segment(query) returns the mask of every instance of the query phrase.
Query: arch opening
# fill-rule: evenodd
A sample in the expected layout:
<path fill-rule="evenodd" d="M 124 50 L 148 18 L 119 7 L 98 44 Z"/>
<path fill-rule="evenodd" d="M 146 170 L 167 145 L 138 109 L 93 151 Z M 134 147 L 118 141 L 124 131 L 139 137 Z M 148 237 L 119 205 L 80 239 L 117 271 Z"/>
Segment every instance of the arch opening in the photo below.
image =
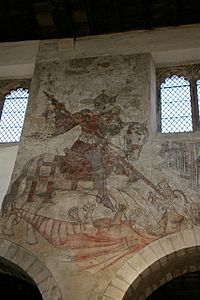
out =
<path fill-rule="evenodd" d="M 35 255 L 24 248 L 12 242 L 5 239 L 0 239 L 0 274 L 2 273 L 12 277 L 11 279 L 12 281 L 13 277 L 17 280 L 22 280 L 24 284 L 28 284 L 35 288 L 39 291 L 41 298 L 37 299 L 39 300 L 43 299 L 44 300 L 54 299 L 55 300 L 61 300 L 63 299 L 59 288 L 55 279 L 46 265 L 35 256 Z M 6 299 L 10 300 L 9 299 L 6 294 Z M 33 300 L 37 300 L 36 296 Z M 31 300 L 30 297 L 27 299 Z M 19 298 L 23 299 L 22 297 Z"/>
<path fill-rule="evenodd" d="M 16 298 L 16 299 L 20 298 L 22 300 L 28 299 L 31 300 L 41 300 L 43 299 L 41 294 L 37 286 L 30 276 L 18 266 L 12 262 L 4 258 L 0 257 L 0 295 L 5 299 L 10 300 Z"/>
<path fill-rule="evenodd" d="M 166 283 L 153 292 L 148 298 L 147 296 L 147 300 L 169 300 L 167 299 L 174 300 L 180 299 L 183 300 L 199 300 L 200 298 L 200 271 L 196 271 L 196 272 L 187 273 L 176 278 Z"/>
<path fill-rule="evenodd" d="M 191 274 L 197 272 L 199 272 L 195 274 L 199 274 L 199 280 L 200 278 L 200 262 L 199 258 L 200 250 L 200 246 L 191 247 L 175 251 L 156 261 L 143 271 L 129 287 L 124 296 L 122 300 L 130 300 L 135 299 L 140 300 L 144 299 L 153 300 L 154 298 L 149 297 L 155 291 L 172 280 L 173 280 L 185 274 Z"/>

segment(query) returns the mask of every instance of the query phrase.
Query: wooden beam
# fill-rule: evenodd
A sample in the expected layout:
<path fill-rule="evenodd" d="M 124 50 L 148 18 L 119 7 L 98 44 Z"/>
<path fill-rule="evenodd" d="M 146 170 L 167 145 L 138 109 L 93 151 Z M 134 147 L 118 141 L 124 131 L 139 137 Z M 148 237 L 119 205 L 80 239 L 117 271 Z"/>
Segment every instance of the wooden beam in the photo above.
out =
<path fill-rule="evenodd" d="M 6 27 L 8 30 L 9 37 L 10 41 L 16 40 L 17 38 L 15 28 L 11 18 L 9 12 L 8 8 L 6 4 L 7 1 L 5 0 L 0 0 L 0 9 L 3 14 L 3 18 L 5 19 L 5 23 Z"/>
<path fill-rule="evenodd" d="M 141 0 L 142 9 L 143 13 L 143 18 L 144 26 L 146 29 L 150 29 L 152 28 L 151 17 L 151 8 L 150 10 L 151 6 L 150 8 L 151 4 L 151 0 L 145 1 L 147 0 Z"/>
<path fill-rule="evenodd" d="M 73 36 L 74 37 L 76 37 L 77 34 L 76 33 L 75 25 L 73 20 L 71 11 L 69 1 L 67 0 L 62 0 L 63 4 L 64 16 L 63 14 L 64 19 L 63 21 L 65 22 L 67 16 L 67 20 L 68 26 L 70 29 Z"/>
<path fill-rule="evenodd" d="M 117 21 L 118 31 L 123 31 L 123 28 L 121 15 L 122 9 L 121 5 L 120 0 L 113 0 L 114 4 L 115 12 Z"/>
<path fill-rule="evenodd" d="M 173 26 L 175 26 L 179 25 L 179 18 L 178 14 L 179 4 L 180 6 L 179 0 L 175 0 L 171 1 L 169 0 L 170 9 L 171 13 L 171 18 L 172 22 L 171 20 Z"/>
<path fill-rule="evenodd" d="M 32 28 L 31 34 L 33 34 L 32 38 L 39 38 L 37 39 L 41 38 L 41 33 L 39 25 L 37 21 L 37 19 L 35 11 L 32 4 L 32 1 L 29 0 L 25 0 L 28 14 L 29 16 Z"/>
<path fill-rule="evenodd" d="M 60 0 L 58 1 L 48 0 L 53 20 L 56 27 L 61 38 L 62 37 L 76 37 L 76 35 L 75 24 L 74 24 L 71 12 L 70 7 L 68 0 Z"/>
<path fill-rule="evenodd" d="M 96 34 L 95 19 L 94 14 L 91 8 L 91 5 L 90 0 L 83 0 L 84 8 L 84 9 L 86 13 L 89 27 L 90 31 L 90 34 Z M 93 1 L 95 0 L 91 0 Z"/>

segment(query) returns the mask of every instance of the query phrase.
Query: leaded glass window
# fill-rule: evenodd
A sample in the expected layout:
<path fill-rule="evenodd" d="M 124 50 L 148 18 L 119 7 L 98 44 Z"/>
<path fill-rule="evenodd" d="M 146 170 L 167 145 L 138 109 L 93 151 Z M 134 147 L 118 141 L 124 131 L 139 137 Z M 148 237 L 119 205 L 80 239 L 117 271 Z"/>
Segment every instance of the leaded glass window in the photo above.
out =
<path fill-rule="evenodd" d="M 2 109 L 0 113 L 0 143 L 4 143 L 19 142 L 24 122 L 25 115 L 27 104 L 29 92 L 26 88 L 19 87 L 19 88 L 11 90 L 5 97 L 3 103 Z"/>
<path fill-rule="evenodd" d="M 191 99 L 190 88 L 190 82 L 183 77 L 179 77 L 174 74 L 171 78 L 167 78 L 163 84 L 162 82 L 160 89 L 161 89 L 160 93 L 161 97 L 161 132 L 165 133 L 178 132 L 188 132 L 193 130 L 192 119 Z"/>
<path fill-rule="evenodd" d="M 189 65 L 187 66 L 180 66 L 168 68 L 162 68 L 157 71 L 158 99 L 158 103 L 159 131 L 163 133 L 172 133 L 191 132 L 196 130 L 200 130 L 200 85 L 200 65 Z"/>

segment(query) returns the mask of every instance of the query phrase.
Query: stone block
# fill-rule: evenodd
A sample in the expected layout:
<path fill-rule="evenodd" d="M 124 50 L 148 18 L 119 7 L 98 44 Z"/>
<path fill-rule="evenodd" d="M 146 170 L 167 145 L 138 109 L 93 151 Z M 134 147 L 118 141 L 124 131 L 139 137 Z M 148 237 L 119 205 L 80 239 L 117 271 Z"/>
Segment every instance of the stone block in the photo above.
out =
<path fill-rule="evenodd" d="M 124 291 L 120 290 L 115 287 L 111 286 L 109 286 L 106 290 L 105 295 L 110 297 L 116 300 L 120 300 L 124 298 L 123 297 L 125 293 Z"/>
<path fill-rule="evenodd" d="M 115 287 L 125 292 L 129 288 L 129 284 L 123 280 L 118 277 L 115 277 L 111 282 L 111 286 Z"/>
<path fill-rule="evenodd" d="M 145 292 L 145 296 L 146 298 L 153 292 L 151 287 L 148 287 Z"/>
<path fill-rule="evenodd" d="M 163 257 L 159 260 L 161 267 L 164 267 L 166 265 L 167 261 L 167 256 Z"/>
<path fill-rule="evenodd" d="M 196 227 L 193 229 L 196 243 L 197 246 L 200 246 L 200 227 Z"/>
<path fill-rule="evenodd" d="M 147 262 L 144 259 L 138 252 L 137 254 L 132 257 L 132 258 L 127 261 L 127 263 L 131 265 L 138 273 L 139 274 L 143 272 L 146 268 L 148 268 Z"/>
<path fill-rule="evenodd" d="M 166 280 L 167 282 L 172 280 L 173 278 L 173 276 L 170 272 L 166 274 Z"/>
<path fill-rule="evenodd" d="M 150 246 L 150 245 L 146 247 L 140 251 L 140 254 L 146 262 L 149 267 L 152 263 L 153 263 L 158 260 L 157 256 L 156 255 Z"/>
<path fill-rule="evenodd" d="M 181 249 L 185 248 L 185 246 L 183 238 L 181 234 L 179 233 L 175 234 L 173 234 L 172 238 L 171 236 L 171 240 L 174 250 L 177 251 Z"/>
<path fill-rule="evenodd" d="M 130 285 L 139 275 L 137 271 L 135 269 L 134 270 L 132 266 L 127 263 L 126 263 L 123 267 L 118 270 L 116 274 L 117 274 L 117 276 L 128 284 Z"/>
<path fill-rule="evenodd" d="M 44 270 L 39 273 L 34 277 L 34 280 L 38 286 L 40 284 L 43 282 L 48 282 L 48 279 L 50 275 L 49 271 L 47 269 L 45 270 Z"/>
<path fill-rule="evenodd" d="M 184 242 L 186 248 L 191 247 L 192 247 L 196 246 L 196 242 L 193 230 L 188 230 L 186 231 L 181 231 L 181 234 L 183 238 Z"/>
<path fill-rule="evenodd" d="M 5 257 L 6 254 L 11 244 L 11 242 L 6 240 L 1 239 L 0 242 L 0 256 Z"/>
<path fill-rule="evenodd" d="M 35 277 L 36 276 L 43 271 L 43 269 L 40 262 L 39 261 L 35 261 L 30 267 L 28 271 L 31 277 L 34 279 Z"/>
<path fill-rule="evenodd" d="M 72 38 L 65 38 L 63 39 L 59 39 L 58 42 L 58 51 L 67 50 L 73 50 L 74 46 L 74 39 Z"/>
<path fill-rule="evenodd" d="M 155 254 L 156 254 L 157 258 L 159 259 L 165 256 L 166 254 L 164 250 L 161 245 L 159 240 L 156 241 L 151 244 L 150 245 L 150 246 Z"/>
<path fill-rule="evenodd" d="M 167 255 L 175 251 L 172 244 L 171 239 L 170 237 L 165 237 L 160 240 L 160 244 L 164 251 L 166 255 Z"/>
<path fill-rule="evenodd" d="M 33 256 L 30 254 L 28 254 L 26 253 L 23 258 L 23 259 L 20 264 L 20 265 L 24 270 L 28 272 L 32 265 L 35 264 L 37 259 Z"/>

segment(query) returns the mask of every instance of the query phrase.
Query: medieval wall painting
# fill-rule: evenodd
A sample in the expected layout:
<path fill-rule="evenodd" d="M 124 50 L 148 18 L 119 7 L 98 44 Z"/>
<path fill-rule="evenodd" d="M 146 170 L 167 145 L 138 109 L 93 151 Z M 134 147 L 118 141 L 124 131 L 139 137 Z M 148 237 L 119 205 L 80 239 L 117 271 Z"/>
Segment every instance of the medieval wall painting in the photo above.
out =
<path fill-rule="evenodd" d="M 72 114 L 66 109 L 65 104 L 45 93 L 52 105 L 52 110 L 46 109 L 43 114 L 48 124 L 50 118 L 54 125 L 51 137 L 61 135 L 77 126 L 81 128 L 79 135 L 70 148 L 64 149 L 64 155 L 58 155 L 47 153 L 34 157 L 23 166 L 20 176 L 13 183 L 4 203 L 3 212 L 9 215 L 9 219 L 3 231 L 7 235 L 13 235 L 13 225 L 21 220 L 27 222 L 27 234 L 26 243 L 35 246 L 40 235 L 54 247 L 60 249 L 65 249 L 69 260 L 81 270 L 87 270 L 93 272 L 107 268 L 126 256 L 139 250 L 153 241 L 163 236 L 179 231 L 184 221 L 188 221 L 194 213 L 186 195 L 180 190 L 171 187 L 167 179 L 163 178 L 155 184 L 133 165 L 139 158 L 148 139 L 148 131 L 144 124 L 137 122 L 124 122 L 120 117 L 121 108 L 115 105 L 117 96 L 108 96 L 104 91 L 94 99 L 95 110 L 86 109 Z M 175 167 L 184 174 L 188 172 L 189 164 L 185 145 L 182 156 L 177 158 L 176 147 L 171 150 L 165 142 L 160 153 L 164 156 L 167 167 Z M 135 188 L 138 181 L 142 181 L 147 186 L 144 194 Z M 112 181 L 112 177 L 118 177 L 117 186 Z M 55 217 L 57 208 L 59 216 Z M 175 152 L 174 156 L 170 155 L 173 150 Z M 198 215 L 196 219 L 190 222 L 198 221 Z M 15 202 L 11 201 L 15 196 Z"/>
<path fill-rule="evenodd" d="M 136 81 L 127 78 L 127 70 L 120 69 L 121 83 L 117 71 L 113 76 L 113 81 L 105 74 L 113 74 L 113 61 L 106 64 L 100 64 L 101 77 L 96 76 L 94 80 L 99 89 L 93 89 L 93 96 L 87 97 L 86 92 L 93 81 L 91 67 L 95 60 L 85 61 L 83 65 L 70 63 L 70 68 L 62 76 L 71 76 L 73 71 L 74 81 L 61 83 L 56 76 L 61 76 L 56 70 L 51 69 L 50 75 L 45 74 L 47 81 L 40 86 L 35 103 L 31 105 L 35 115 L 29 111 L 27 119 L 29 126 L 24 130 L 23 143 L 25 151 L 19 154 L 21 166 L 20 170 L 15 177 L 5 198 L 2 211 L 6 220 L 3 229 L 4 235 L 14 238 L 19 224 L 27 225 L 25 243 L 33 250 L 38 244 L 47 243 L 50 249 L 56 249 L 58 257 L 80 271 L 96 272 L 113 267 L 122 260 L 157 239 L 185 228 L 196 226 L 199 221 L 199 209 L 198 202 L 192 201 L 187 192 L 172 182 L 170 177 L 164 176 L 166 170 L 177 170 L 176 178 L 183 177 L 189 181 L 188 174 L 199 174 L 199 170 L 191 162 L 199 159 L 199 144 L 193 145 L 193 153 L 189 143 L 162 143 L 157 162 L 151 162 L 150 153 L 155 150 L 150 148 L 149 120 L 145 118 L 147 109 L 143 86 L 146 76 L 141 64 L 142 60 L 135 60 L 133 65 L 124 61 L 135 75 Z M 132 107 L 130 86 L 132 82 L 135 89 L 136 108 Z M 152 166 L 152 176 L 146 175 L 144 156 Z M 160 176 L 154 176 L 154 167 L 160 163 Z M 59 86 L 63 90 L 60 97 L 53 95 Z M 21 159 L 28 156 L 28 149 L 32 154 L 23 164 Z M 83 80 L 82 74 L 89 77 Z M 107 71 L 101 69 L 106 66 Z M 110 85 L 114 87 L 105 89 Z M 194 184 L 198 185 L 198 179 Z"/>
<path fill-rule="evenodd" d="M 132 228 L 134 221 L 134 215 L 139 213 L 140 208 L 131 211 L 131 217 L 128 216 L 126 198 L 131 197 L 120 189 L 120 183 L 118 188 L 112 189 L 112 175 L 121 176 L 125 182 L 131 181 L 135 182 L 141 179 L 147 181 L 147 184 L 152 184 L 131 164 L 139 159 L 142 149 L 148 138 L 148 132 L 144 124 L 137 122 L 124 122 L 120 117 L 121 108 L 115 105 L 116 97 L 109 97 L 103 90 L 94 100 L 94 111 L 87 109 L 71 114 L 62 102 L 51 97 L 44 91 L 52 106 L 52 110 L 46 109 L 43 114 L 47 123 L 51 120 L 55 126 L 51 136 L 62 134 L 77 126 L 81 128 L 79 136 L 72 146 L 63 150 L 65 155 L 57 155 L 45 153 L 30 159 L 23 168 L 20 175 L 13 183 L 4 203 L 4 213 L 10 212 L 11 226 L 15 219 L 13 211 L 27 222 L 27 243 L 34 245 L 37 241 L 34 231 L 38 232 L 55 247 L 68 249 L 73 261 L 78 261 L 86 269 L 88 259 L 91 268 L 91 260 L 108 255 L 108 265 L 131 252 L 126 243 L 129 234 L 131 239 L 136 237 L 141 245 L 148 243 L 153 237 L 144 238 L 136 233 Z M 64 203 L 67 216 L 67 220 L 57 219 L 44 215 L 39 212 L 31 212 L 25 209 L 36 202 L 40 203 L 40 209 L 47 204 L 56 205 L 60 202 Z M 99 205 L 101 209 L 107 209 L 108 218 L 95 217 L 94 209 Z M 66 200 L 67 195 L 75 199 L 71 207 L 67 207 Z M 9 226 L 4 230 L 4 234 L 12 234 L 13 228 Z M 120 195 L 124 203 L 117 202 L 116 198 Z M 112 236 L 116 233 L 118 237 L 116 242 Z M 22 207 L 17 209 L 19 202 Z M 15 198 L 14 203 L 9 200 Z M 127 213 L 126 219 L 122 218 Z M 103 261 L 103 266 L 107 264 Z M 136 248 L 141 247 L 137 244 Z"/>
<path fill-rule="evenodd" d="M 162 143 L 161 148 L 159 154 L 163 160 L 161 164 L 160 164 L 162 168 L 167 169 L 174 173 L 177 176 L 179 176 L 187 181 L 189 186 L 196 191 L 199 196 L 200 189 L 200 171 L 199 167 L 200 155 L 200 143 L 191 141 L 166 141 Z"/>

